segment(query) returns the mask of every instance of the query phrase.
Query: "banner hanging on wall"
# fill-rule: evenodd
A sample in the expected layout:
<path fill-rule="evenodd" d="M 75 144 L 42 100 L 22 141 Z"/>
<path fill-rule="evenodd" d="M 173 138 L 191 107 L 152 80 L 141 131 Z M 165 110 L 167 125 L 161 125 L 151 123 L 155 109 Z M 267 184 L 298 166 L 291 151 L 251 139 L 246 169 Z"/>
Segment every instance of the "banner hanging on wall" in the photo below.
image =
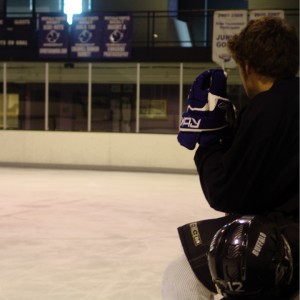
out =
<path fill-rule="evenodd" d="M 131 15 L 127 14 L 128 15 L 103 15 L 103 26 L 104 30 L 102 46 L 103 52 L 103 58 L 129 58 L 131 55 L 131 50 L 132 28 L 132 19 Z"/>
<path fill-rule="evenodd" d="M 68 36 L 69 38 L 68 30 L 67 15 L 55 14 L 51 15 L 41 14 L 39 20 L 38 50 L 40 58 L 48 58 L 52 59 L 59 58 L 63 58 L 63 59 L 68 57 Z"/>
<path fill-rule="evenodd" d="M 73 21 L 71 27 L 71 37 L 70 54 L 71 58 L 88 58 L 95 59 L 100 58 L 101 54 L 100 50 L 101 40 L 101 22 L 100 15 L 92 14 L 94 15 L 73 15 Z"/>
<path fill-rule="evenodd" d="M 127 59 L 131 57 L 132 43 L 132 15 L 119 13 L 99 14 L 83 14 L 73 15 L 73 21 L 72 26 L 68 24 L 66 15 L 61 13 L 41 13 L 37 15 L 37 23 L 30 18 L 6 18 L 0 19 L 0 43 L 1 59 L 8 60 L 14 59 L 31 60 L 43 59 L 56 60 L 100 60 Z"/>
<path fill-rule="evenodd" d="M 234 68 L 236 65 L 234 61 L 229 54 L 227 47 L 227 42 L 233 35 L 237 34 L 246 26 L 247 22 L 247 10 L 238 10 L 236 11 L 214 11 L 213 28 L 212 55 L 212 60 L 224 68 Z"/>
<path fill-rule="evenodd" d="M 249 20 L 259 19 L 258 18 L 267 16 L 278 17 L 284 19 L 285 15 L 283 10 L 252 10 L 254 11 L 250 11 L 249 18 Z"/>
<path fill-rule="evenodd" d="M 91 15 L 75 15 L 73 18 L 73 22 L 71 28 L 71 37 L 70 58 L 85 59 L 89 58 L 96 59 L 107 58 L 111 59 L 116 58 L 118 59 L 131 57 L 132 25 L 132 18 L 130 14 L 123 15 L 119 14 L 95 14 Z"/>
<path fill-rule="evenodd" d="M 33 20 L 30 18 L 5 18 L 0 20 L 0 46 L 3 51 L 1 54 L 3 58 L 9 57 L 16 58 L 22 57 L 26 58 L 34 55 L 34 37 L 35 39 Z"/>

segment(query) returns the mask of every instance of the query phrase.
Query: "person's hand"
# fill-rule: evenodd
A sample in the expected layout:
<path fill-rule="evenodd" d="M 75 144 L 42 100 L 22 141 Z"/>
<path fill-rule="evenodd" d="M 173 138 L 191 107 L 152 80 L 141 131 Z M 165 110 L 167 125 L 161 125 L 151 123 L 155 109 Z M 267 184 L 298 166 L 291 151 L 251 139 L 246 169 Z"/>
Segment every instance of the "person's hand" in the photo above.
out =
<path fill-rule="evenodd" d="M 227 84 L 227 74 L 221 69 L 209 69 L 198 76 L 194 82 L 190 90 L 187 101 L 187 111 L 183 113 L 177 139 L 180 144 L 188 149 L 193 150 L 197 143 L 205 147 L 221 139 L 225 132 L 228 125 L 228 121 L 227 116 L 229 111 L 234 111 L 233 105 L 227 98 L 226 88 Z"/>

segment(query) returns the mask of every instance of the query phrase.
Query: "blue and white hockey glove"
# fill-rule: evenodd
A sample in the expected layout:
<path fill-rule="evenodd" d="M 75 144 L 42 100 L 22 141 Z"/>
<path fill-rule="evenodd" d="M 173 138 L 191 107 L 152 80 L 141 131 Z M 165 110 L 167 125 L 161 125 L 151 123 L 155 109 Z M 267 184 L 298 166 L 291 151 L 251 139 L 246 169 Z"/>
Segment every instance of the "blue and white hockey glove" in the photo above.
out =
<path fill-rule="evenodd" d="M 187 101 L 187 111 L 183 113 L 177 139 L 181 145 L 193 151 L 197 143 L 204 147 L 219 140 L 223 137 L 225 130 L 228 126 L 228 121 L 227 117 L 228 111 L 234 111 L 233 105 L 227 98 L 226 88 L 227 84 L 227 77 L 225 72 L 221 69 L 209 69 L 198 76 L 194 82 L 190 90 Z"/>

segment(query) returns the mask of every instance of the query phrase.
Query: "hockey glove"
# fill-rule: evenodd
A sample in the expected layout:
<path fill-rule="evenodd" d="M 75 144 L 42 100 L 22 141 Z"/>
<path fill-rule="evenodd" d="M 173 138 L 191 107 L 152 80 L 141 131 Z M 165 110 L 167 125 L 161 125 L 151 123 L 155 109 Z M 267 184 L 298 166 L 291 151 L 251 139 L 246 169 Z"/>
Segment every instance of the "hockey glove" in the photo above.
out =
<path fill-rule="evenodd" d="M 178 137 L 177 137 L 180 144 L 188 149 L 193 150 L 197 143 L 205 147 L 221 139 L 228 126 L 228 121 L 227 116 L 229 111 L 234 111 L 232 103 L 228 100 L 226 91 L 227 79 L 226 73 L 221 69 L 209 69 L 198 76 L 194 82 L 190 90 L 187 101 L 187 111 L 183 113 L 179 130 Z"/>

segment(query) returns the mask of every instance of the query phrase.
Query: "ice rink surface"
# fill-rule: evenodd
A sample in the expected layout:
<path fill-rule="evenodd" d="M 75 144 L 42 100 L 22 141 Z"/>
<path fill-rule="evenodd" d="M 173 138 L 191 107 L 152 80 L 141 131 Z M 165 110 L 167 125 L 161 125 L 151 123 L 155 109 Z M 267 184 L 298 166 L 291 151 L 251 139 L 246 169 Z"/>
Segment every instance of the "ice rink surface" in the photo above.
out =
<path fill-rule="evenodd" d="M 169 262 L 183 253 L 177 234 L 177 227 L 193 221 L 222 216 L 222 214 L 211 209 L 206 202 L 202 193 L 197 175 L 76 170 L 13 168 L 1 167 L 0 172 L 0 199 L 1 203 L 0 218 L 0 300 L 161 300 L 160 283 L 163 272 Z"/>

